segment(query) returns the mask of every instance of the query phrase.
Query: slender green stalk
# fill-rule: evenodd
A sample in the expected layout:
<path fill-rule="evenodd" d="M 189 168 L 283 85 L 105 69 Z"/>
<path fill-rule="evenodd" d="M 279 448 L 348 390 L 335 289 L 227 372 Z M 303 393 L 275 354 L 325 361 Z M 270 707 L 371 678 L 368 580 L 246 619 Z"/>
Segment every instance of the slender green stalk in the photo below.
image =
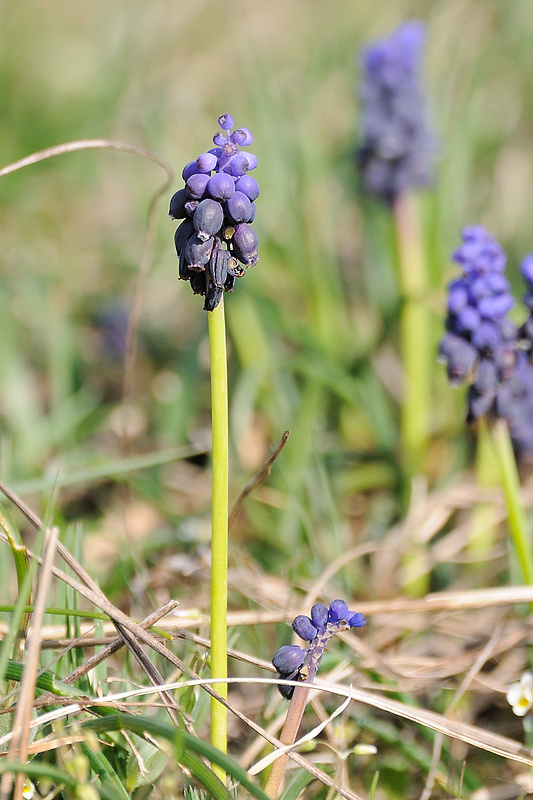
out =
<path fill-rule="evenodd" d="M 493 433 L 493 440 L 499 462 L 502 487 L 508 516 L 508 523 L 511 537 L 525 584 L 533 586 L 533 559 L 524 510 L 521 503 L 520 492 L 520 483 L 514 454 L 507 424 L 504 420 L 498 420 L 494 426 Z"/>
<path fill-rule="evenodd" d="M 430 367 L 433 354 L 429 331 L 429 315 L 426 303 L 428 281 L 419 215 L 415 195 L 401 192 L 396 198 L 393 208 L 399 266 L 400 285 L 403 303 L 400 322 L 401 332 L 401 346 L 404 381 L 401 420 L 402 461 L 407 479 L 422 470 L 430 436 Z"/>
<path fill-rule="evenodd" d="M 472 510 L 470 529 L 468 543 L 468 553 L 474 563 L 486 559 L 493 547 L 496 535 L 496 522 L 493 503 L 487 502 L 479 502 Z M 497 490 L 501 484 L 499 463 L 494 448 L 489 427 L 485 418 L 481 418 L 478 423 L 477 430 L 477 444 L 475 466 L 475 473 L 477 486 L 485 490 Z"/>
<path fill-rule="evenodd" d="M 227 678 L 227 575 L 228 553 L 228 403 L 226 341 L 224 303 L 222 299 L 220 304 L 208 314 L 210 350 L 211 375 L 212 435 L 212 528 L 211 551 L 211 677 L 216 678 Z M 211 704 L 211 743 L 224 754 L 227 749 L 227 709 L 213 697 Z M 221 684 L 218 690 L 222 696 L 227 698 L 227 685 Z M 213 768 L 222 780 L 224 773 L 214 764 Z"/>

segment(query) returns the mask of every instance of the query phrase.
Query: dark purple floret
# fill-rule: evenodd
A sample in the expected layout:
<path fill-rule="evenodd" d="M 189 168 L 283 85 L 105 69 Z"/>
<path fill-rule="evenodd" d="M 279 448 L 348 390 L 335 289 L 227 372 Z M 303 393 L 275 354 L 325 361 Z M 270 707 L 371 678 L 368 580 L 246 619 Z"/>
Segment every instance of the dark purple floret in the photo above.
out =
<path fill-rule="evenodd" d="M 230 130 L 233 126 L 233 117 L 229 114 L 223 114 L 218 119 L 218 123 L 221 128 L 226 131 Z"/>
<path fill-rule="evenodd" d="M 254 139 L 252 134 L 249 129 L 242 127 L 234 132 L 230 137 L 231 141 L 241 147 L 248 146 L 253 143 Z"/>
<path fill-rule="evenodd" d="M 194 227 L 192 219 L 188 218 L 183 220 L 183 221 L 176 230 L 174 238 L 177 256 L 180 256 L 184 246 L 194 233 Z"/>
<path fill-rule="evenodd" d="M 345 620 L 349 614 L 348 606 L 345 601 L 340 599 L 335 599 L 331 604 L 329 609 L 328 618 L 328 622 L 336 623 L 340 620 Z"/>
<path fill-rule="evenodd" d="M 216 234 L 222 226 L 224 217 L 222 206 L 214 200 L 207 198 L 199 203 L 193 214 L 193 224 L 199 239 L 205 241 Z"/>
<path fill-rule="evenodd" d="M 257 262 L 258 258 L 257 254 L 258 240 L 256 233 L 250 225 L 246 223 L 240 223 L 234 227 L 233 241 L 233 245 L 232 249 L 237 259 L 247 267 L 253 267 Z"/>
<path fill-rule="evenodd" d="M 235 191 L 235 181 L 229 174 L 220 172 L 222 173 L 215 173 L 210 179 L 207 187 L 210 195 L 213 199 L 223 201 L 229 199 Z"/>
<path fill-rule="evenodd" d="M 362 56 L 363 76 L 361 94 L 363 109 L 363 142 L 358 154 L 358 162 L 365 190 L 387 203 L 392 203 L 399 193 L 410 188 L 429 185 L 432 181 L 436 144 L 428 126 L 426 104 L 420 75 L 425 29 L 423 23 L 413 20 L 400 25 L 388 38 L 373 43 L 364 50 Z"/>
<path fill-rule="evenodd" d="M 209 180 L 209 175 L 204 173 L 198 173 L 190 176 L 187 180 L 185 186 L 189 199 L 198 200 L 202 199 L 205 194 Z"/>
<path fill-rule="evenodd" d="M 209 173 L 216 168 L 217 162 L 217 158 L 215 154 L 209 153 L 202 153 L 196 160 L 197 168 L 200 173 Z"/>
<path fill-rule="evenodd" d="M 278 649 L 272 661 L 274 666 L 278 672 L 289 673 L 293 673 L 301 667 L 305 659 L 306 651 L 296 645 L 286 645 Z"/>
<path fill-rule="evenodd" d="M 185 256 L 190 270 L 199 271 L 204 271 L 212 253 L 214 241 L 212 237 L 204 241 L 194 234 L 188 241 L 185 247 Z"/>
<path fill-rule="evenodd" d="M 316 603 L 311 610 L 311 618 L 313 623 L 317 628 L 321 629 L 325 629 L 328 619 L 328 608 L 324 604 L 320 603 Z"/>
<path fill-rule="evenodd" d="M 175 232 L 175 244 L 179 262 L 179 278 L 190 282 L 194 294 L 205 295 L 204 310 L 211 311 L 218 307 L 224 291 L 233 292 L 236 278 L 244 275 L 245 269 L 257 263 L 257 236 L 250 226 L 254 219 L 256 210 L 254 201 L 259 194 L 259 186 L 256 180 L 246 173 L 257 166 L 257 156 L 240 150 L 253 142 L 253 136 L 247 128 L 240 128 L 232 133 L 233 119 L 227 114 L 218 118 L 221 130 L 213 137 L 214 147 L 203 153 L 184 167 L 182 175 L 186 185 L 172 196 L 169 213 L 171 217 L 184 220 Z"/>
<path fill-rule="evenodd" d="M 304 615 L 299 615 L 293 620 L 292 627 L 297 635 L 304 640 L 311 642 L 316 637 L 318 630 L 313 623 L 310 618 Z"/>
<path fill-rule="evenodd" d="M 236 190 L 241 192 L 247 196 L 252 201 L 256 200 L 260 193 L 260 188 L 256 179 L 249 175 L 245 175 L 237 179 L 235 186 Z"/>
<path fill-rule="evenodd" d="M 199 173 L 200 171 L 198 167 L 197 161 L 192 161 L 185 165 L 182 171 L 182 177 L 185 182 L 193 175 Z"/>
<path fill-rule="evenodd" d="M 470 343 L 461 337 L 452 333 L 448 333 L 441 341 L 439 351 L 439 355 L 441 359 L 446 365 L 449 381 L 455 386 L 460 385 L 474 371 L 478 358 L 478 350 Z"/>
<path fill-rule="evenodd" d="M 184 188 L 177 191 L 172 197 L 170 201 L 169 216 L 175 219 L 183 219 L 186 215 L 185 205 L 189 199 L 189 196 Z"/>
<path fill-rule="evenodd" d="M 231 198 L 227 202 L 226 209 L 227 215 L 233 223 L 245 222 L 249 222 L 252 214 L 252 203 L 246 195 L 239 191 L 235 191 Z"/>

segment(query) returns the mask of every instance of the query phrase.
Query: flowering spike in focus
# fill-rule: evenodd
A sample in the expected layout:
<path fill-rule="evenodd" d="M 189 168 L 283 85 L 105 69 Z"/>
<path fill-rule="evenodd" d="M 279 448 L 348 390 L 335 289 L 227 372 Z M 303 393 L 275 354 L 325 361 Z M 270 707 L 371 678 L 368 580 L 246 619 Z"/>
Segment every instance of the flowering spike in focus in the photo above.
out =
<path fill-rule="evenodd" d="M 190 282 L 194 294 L 205 295 L 204 310 L 211 311 L 217 307 L 224 291 L 233 292 L 236 278 L 245 274 L 245 269 L 257 263 L 257 236 L 250 226 L 255 218 L 256 209 L 254 201 L 261 193 L 257 181 L 246 173 L 257 166 L 257 156 L 239 149 L 253 143 L 253 136 L 247 128 L 242 127 L 231 133 L 234 124 L 231 115 L 225 114 L 218 118 L 220 130 L 213 138 L 214 147 L 202 153 L 193 161 L 188 162 L 181 173 L 186 185 L 172 196 L 169 213 L 172 218 L 184 220 L 175 232 L 175 246 L 179 261 L 179 278 Z"/>

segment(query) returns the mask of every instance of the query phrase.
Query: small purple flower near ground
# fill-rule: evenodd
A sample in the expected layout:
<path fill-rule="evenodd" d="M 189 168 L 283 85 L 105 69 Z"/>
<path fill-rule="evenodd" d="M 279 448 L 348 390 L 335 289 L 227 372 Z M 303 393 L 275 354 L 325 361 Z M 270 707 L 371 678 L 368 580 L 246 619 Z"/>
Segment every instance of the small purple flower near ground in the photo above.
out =
<path fill-rule="evenodd" d="M 309 646 L 306 650 L 296 645 L 284 645 L 275 654 L 272 662 L 277 671 L 280 678 L 286 680 L 299 680 L 306 677 L 311 681 L 315 675 L 328 642 L 337 633 L 355 627 L 362 627 L 367 623 L 363 614 L 349 610 L 347 604 L 344 600 L 336 599 L 328 607 L 321 603 L 316 603 L 311 610 L 311 616 L 299 615 L 293 620 L 292 627 L 296 634 L 305 641 L 309 642 Z M 294 687 L 279 685 L 279 690 L 283 697 L 290 700 L 294 692 Z"/>
<path fill-rule="evenodd" d="M 363 114 L 363 142 L 358 153 L 358 161 L 365 190 L 391 205 L 399 193 L 411 188 L 430 185 L 433 177 L 433 165 L 436 153 L 436 142 L 428 127 L 426 103 L 421 78 L 422 49 L 425 37 L 425 27 L 421 21 L 411 20 L 402 24 L 388 37 L 368 45 L 362 52 L 363 77 L 361 91 Z"/>
<path fill-rule="evenodd" d="M 228 113 L 218 118 L 221 131 L 213 137 L 214 147 L 186 165 L 181 173 L 186 185 L 171 197 L 169 214 L 172 218 L 183 220 L 175 232 L 175 246 L 179 261 L 179 278 L 190 282 L 194 294 L 205 295 L 204 310 L 211 311 L 217 307 L 224 291 L 233 291 L 236 278 L 244 275 L 246 269 L 257 264 L 258 238 L 251 225 L 255 217 L 255 201 L 260 192 L 258 182 L 247 173 L 257 167 L 257 156 L 239 149 L 253 143 L 253 136 L 247 128 L 241 128 L 230 134 L 234 121 Z"/>

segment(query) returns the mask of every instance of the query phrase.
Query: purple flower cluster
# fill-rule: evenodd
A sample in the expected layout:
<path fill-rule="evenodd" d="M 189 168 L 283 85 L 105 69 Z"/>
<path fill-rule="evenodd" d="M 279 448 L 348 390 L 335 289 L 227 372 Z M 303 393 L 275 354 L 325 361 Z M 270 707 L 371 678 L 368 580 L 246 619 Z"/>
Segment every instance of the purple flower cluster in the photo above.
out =
<path fill-rule="evenodd" d="M 362 53 L 363 80 L 361 93 L 363 108 L 363 143 L 357 156 L 365 191 L 388 203 L 392 203 L 398 194 L 406 189 L 431 184 L 436 145 L 427 122 L 427 110 L 420 78 L 422 50 L 425 37 L 424 23 L 413 20 L 401 24 L 388 38 L 372 43 Z"/>
<path fill-rule="evenodd" d="M 310 643 L 309 647 L 305 650 L 297 645 L 288 645 L 280 647 L 274 656 L 272 662 L 281 679 L 288 680 L 299 680 L 305 676 L 310 680 L 314 677 L 327 644 L 334 634 L 355 627 L 363 627 L 367 621 L 362 613 L 349 611 L 346 601 L 336 598 L 329 607 L 321 603 L 315 604 L 311 610 L 311 616 L 299 615 L 293 620 L 292 626 L 295 633 L 304 640 Z M 290 700 L 294 691 L 294 687 L 290 686 L 280 685 L 279 690 L 283 697 Z"/>
<path fill-rule="evenodd" d="M 471 422 L 493 410 L 498 398 L 498 392 L 502 382 L 513 376 L 516 359 L 517 331 L 506 315 L 514 304 L 508 281 L 504 275 L 506 256 L 498 242 L 480 225 L 464 228 L 462 235 L 463 243 L 453 254 L 453 259 L 461 266 L 463 273 L 462 277 L 452 282 L 448 289 L 448 312 L 445 323 L 447 332 L 440 345 L 440 356 L 446 364 L 449 379 L 455 386 L 470 380 L 467 420 Z"/>
<path fill-rule="evenodd" d="M 190 282 L 194 294 L 205 295 L 204 310 L 211 311 L 217 307 L 224 291 L 233 291 L 236 277 L 242 276 L 247 268 L 257 264 L 258 238 L 251 225 L 256 215 L 255 201 L 260 192 L 258 182 L 248 173 L 257 166 L 257 156 L 239 149 L 253 144 L 253 136 L 247 128 L 241 128 L 230 133 L 234 121 L 228 113 L 218 118 L 221 131 L 213 137 L 214 147 L 185 166 L 181 173 L 186 185 L 171 197 L 169 214 L 172 218 L 183 220 L 175 232 L 175 246 L 179 261 L 179 278 Z"/>
<path fill-rule="evenodd" d="M 462 268 L 462 277 L 452 282 L 448 288 L 446 327 L 447 332 L 441 341 L 439 351 L 441 360 L 445 363 L 450 381 L 454 386 L 469 382 L 467 421 L 472 423 L 483 416 L 492 415 L 507 420 L 517 454 L 533 451 L 533 368 L 528 357 L 533 351 L 531 335 L 533 328 L 531 315 L 519 331 L 507 316 L 514 303 L 509 284 L 505 276 L 506 256 L 498 242 L 481 225 L 464 228 L 462 235 L 463 243 L 453 254 L 453 258 Z M 528 292 L 524 298 L 527 306 L 533 310 L 533 254 L 522 261 L 521 270 L 528 286 Z"/>

